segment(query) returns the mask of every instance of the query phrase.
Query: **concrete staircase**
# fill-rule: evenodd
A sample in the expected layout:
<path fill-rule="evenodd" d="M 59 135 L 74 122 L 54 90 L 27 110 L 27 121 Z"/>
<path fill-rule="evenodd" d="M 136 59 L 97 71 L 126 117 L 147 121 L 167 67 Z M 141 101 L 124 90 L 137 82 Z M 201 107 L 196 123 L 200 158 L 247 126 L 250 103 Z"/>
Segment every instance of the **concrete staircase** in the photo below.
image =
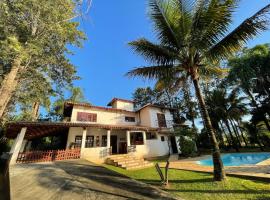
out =
<path fill-rule="evenodd" d="M 153 163 L 149 162 L 150 161 L 146 161 L 142 158 L 139 158 L 131 154 L 119 154 L 117 155 L 113 155 L 106 159 L 106 163 L 112 165 L 120 167 L 127 170 L 132 170 L 145 168 L 153 166 Z"/>

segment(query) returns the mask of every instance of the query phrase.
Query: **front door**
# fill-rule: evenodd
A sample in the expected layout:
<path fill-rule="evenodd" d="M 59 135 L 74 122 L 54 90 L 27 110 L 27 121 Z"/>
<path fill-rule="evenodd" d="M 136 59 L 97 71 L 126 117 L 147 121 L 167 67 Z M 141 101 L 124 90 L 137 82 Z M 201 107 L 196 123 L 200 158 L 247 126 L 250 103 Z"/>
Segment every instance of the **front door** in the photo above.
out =
<path fill-rule="evenodd" d="M 176 141 L 175 136 L 171 136 L 170 138 L 171 142 L 172 152 L 174 153 L 178 153 Z"/>
<path fill-rule="evenodd" d="M 117 154 L 117 136 L 116 135 L 112 135 L 110 138 L 111 145 L 112 149 L 112 154 Z"/>
<path fill-rule="evenodd" d="M 127 152 L 127 143 L 125 142 L 120 142 L 119 145 L 119 154 L 126 154 Z"/>

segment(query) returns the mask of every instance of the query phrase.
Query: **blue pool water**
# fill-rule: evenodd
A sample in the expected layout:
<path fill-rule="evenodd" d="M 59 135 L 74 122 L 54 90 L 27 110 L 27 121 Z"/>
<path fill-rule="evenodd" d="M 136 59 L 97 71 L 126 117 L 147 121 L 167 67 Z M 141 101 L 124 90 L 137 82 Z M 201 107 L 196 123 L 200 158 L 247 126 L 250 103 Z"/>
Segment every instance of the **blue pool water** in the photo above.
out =
<path fill-rule="evenodd" d="M 270 158 L 270 153 L 232 153 L 230 154 L 222 154 L 222 159 L 224 166 L 234 166 L 249 165 L 256 164 Z M 205 166 L 213 166 L 213 163 L 212 158 L 208 157 L 210 158 L 198 161 L 196 162 L 199 164 Z"/>

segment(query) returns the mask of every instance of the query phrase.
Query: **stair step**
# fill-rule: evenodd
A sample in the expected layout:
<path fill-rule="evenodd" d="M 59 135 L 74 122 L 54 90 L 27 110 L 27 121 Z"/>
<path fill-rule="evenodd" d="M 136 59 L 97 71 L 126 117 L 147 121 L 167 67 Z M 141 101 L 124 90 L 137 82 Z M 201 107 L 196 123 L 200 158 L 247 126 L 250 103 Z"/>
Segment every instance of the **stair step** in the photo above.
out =
<path fill-rule="evenodd" d="M 133 170 L 146 168 L 154 166 L 153 165 L 153 163 L 147 163 L 149 164 L 139 166 L 135 166 L 124 168 L 127 170 Z"/>
<path fill-rule="evenodd" d="M 122 164 L 118 164 L 122 167 L 128 167 L 139 166 L 143 166 L 149 164 L 148 162 L 142 162 L 138 163 L 132 163 Z"/>
<path fill-rule="evenodd" d="M 127 154 L 122 154 L 120 155 L 113 155 L 107 158 L 106 163 L 112 165 L 116 166 L 129 170 L 135 169 L 139 169 L 147 167 L 149 167 L 153 166 L 153 163 L 150 162 L 143 159 L 144 158 L 137 157 L 133 155 Z"/>

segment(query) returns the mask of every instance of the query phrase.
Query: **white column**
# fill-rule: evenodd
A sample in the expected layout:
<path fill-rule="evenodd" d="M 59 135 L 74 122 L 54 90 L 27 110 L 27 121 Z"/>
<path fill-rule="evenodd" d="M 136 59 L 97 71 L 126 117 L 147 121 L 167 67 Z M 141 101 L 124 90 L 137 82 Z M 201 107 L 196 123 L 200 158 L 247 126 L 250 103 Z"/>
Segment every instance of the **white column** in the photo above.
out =
<path fill-rule="evenodd" d="M 87 130 L 86 128 L 83 128 L 82 137 L 81 151 L 81 156 L 82 158 L 83 150 L 85 147 L 86 138 Z"/>
<path fill-rule="evenodd" d="M 111 145 L 110 142 L 111 130 L 107 130 L 107 148 L 110 148 Z"/>
<path fill-rule="evenodd" d="M 24 138 L 27 128 L 25 127 L 23 127 L 20 132 L 17 136 L 16 140 L 14 142 L 12 149 L 12 153 L 13 153 L 10 161 L 10 165 L 12 165 L 16 163 L 16 160 L 20 151 Z"/>
<path fill-rule="evenodd" d="M 23 140 L 20 150 L 20 152 L 23 152 L 26 146 L 27 142 L 27 140 Z"/>
<path fill-rule="evenodd" d="M 126 131 L 126 135 L 127 143 L 127 147 L 131 146 L 130 145 L 130 131 Z"/>
<path fill-rule="evenodd" d="M 143 136 L 143 144 L 146 145 L 146 132 L 144 131 L 142 132 Z"/>

